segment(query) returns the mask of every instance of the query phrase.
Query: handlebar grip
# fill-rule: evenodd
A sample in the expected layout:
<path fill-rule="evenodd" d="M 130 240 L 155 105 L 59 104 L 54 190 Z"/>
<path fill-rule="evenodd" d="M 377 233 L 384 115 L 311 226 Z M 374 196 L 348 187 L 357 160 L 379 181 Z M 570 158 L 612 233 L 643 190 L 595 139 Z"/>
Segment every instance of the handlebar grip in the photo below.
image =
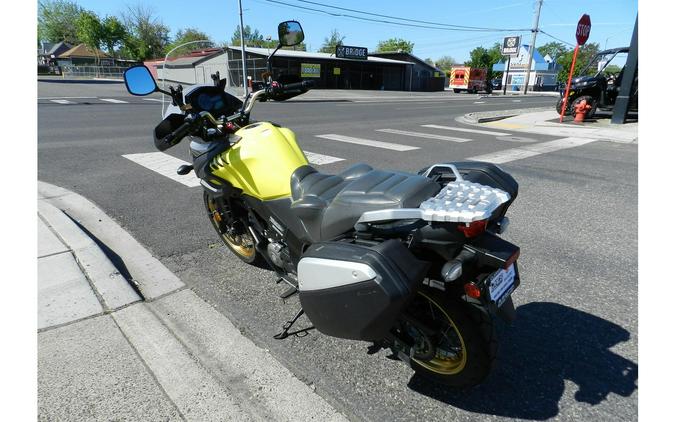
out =
<path fill-rule="evenodd" d="M 283 85 L 282 89 L 285 91 L 290 90 L 300 90 L 308 88 L 312 85 L 309 81 L 301 81 L 303 82 L 291 83 Z"/>
<path fill-rule="evenodd" d="M 165 137 L 164 136 L 163 142 L 172 146 L 179 142 L 190 132 L 193 122 L 186 121 L 180 126 L 175 130 Z"/>

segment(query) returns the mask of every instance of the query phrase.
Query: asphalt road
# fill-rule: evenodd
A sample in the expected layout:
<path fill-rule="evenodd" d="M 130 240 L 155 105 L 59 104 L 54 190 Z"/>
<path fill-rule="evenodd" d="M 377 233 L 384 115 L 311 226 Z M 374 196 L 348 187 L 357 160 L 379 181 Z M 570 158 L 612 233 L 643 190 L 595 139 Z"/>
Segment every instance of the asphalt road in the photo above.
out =
<path fill-rule="evenodd" d="M 637 145 L 597 142 L 506 163 L 501 166 L 518 180 L 521 192 L 509 212 L 511 224 L 507 238 L 521 247 L 521 287 L 513 294 L 518 316 L 513 326 L 500 326 L 500 355 L 498 367 L 484 384 L 468 392 L 458 392 L 419 381 L 403 363 L 389 359 L 385 351 L 367 356 L 365 343 L 335 339 L 313 332 L 309 336 L 278 341 L 271 338 L 298 308 L 297 298 L 283 302 L 277 297 L 285 288 L 275 284 L 271 273 L 239 263 L 220 243 L 205 216 L 199 187 L 188 188 L 121 156 L 155 151 L 150 135 L 161 116 L 158 102 L 127 96 L 121 84 L 40 82 L 38 86 L 38 179 L 76 191 L 100 205 L 202 297 L 231 320 L 258 345 L 266 348 L 342 412 L 357 420 L 547 420 L 636 420 L 637 410 Z M 475 95 L 442 93 L 436 98 L 387 99 L 374 102 L 341 101 L 262 103 L 253 112 L 258 120 L 272 120 L 295 130 L 302 149 L 344 160 L 317 167 L 323 172 L 334 172 L 360 161 L 378 167 L 413 171 L 431 163 L 457 160 L 557 138 L 530 134 L 516 142 L 490 135 L 420 127 L 429 124 L 476 129 L 456 122 L 454 117 L 468 112 L 554 105 L 555 97 L 479 97 Z M 333 141 L 315 135 L 334 134 L 418 147 L 406 152 Z M 380 131 L 376 129 L 415 132 L 472 139 L 462 143 Z M 186 160 L 186 144 L 167 152 Z"/>

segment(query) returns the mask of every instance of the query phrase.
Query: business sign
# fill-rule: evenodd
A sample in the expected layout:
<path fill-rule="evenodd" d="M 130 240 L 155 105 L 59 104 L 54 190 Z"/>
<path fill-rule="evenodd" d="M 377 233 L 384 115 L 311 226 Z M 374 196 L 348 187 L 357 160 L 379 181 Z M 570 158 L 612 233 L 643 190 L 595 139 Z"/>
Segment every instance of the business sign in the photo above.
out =
<path fill-rule="evenodd" d="M 301 63 L 301 69 L 300 76 L 303 78 L 320 78 L 321 72 L 321 64 L 315 64 Z"/>
<path fill-rule="evenodd" d="M 342 45 L 336 46 L 335 57 L 338 58 L 352 59 L 361 60 L 367 60 L 368 56 L 368 52 L 367 48 L 363 47 L 346 46 Z"/>
<path fill-rule="evenodd" d="M 504 38 L 501 48 L 502 55 L 509 55 L 511 56 L 519 54 L 520 42 L 520 36 L 510 36 Z"/>
<path fill-rule="evenodd" d="M 334 67 L 333 70 L 333 75 L 336 75 L 337 76 L 341 75 L 341 68 L 337 67 Z"/>
<path fill-rule="evenodd" d="M 578 22 L 576 33 L 576 37 L 578 45 L 584 45 L 588 39 L 590 34 L 591 27 L 591 23 L 590 16 L 584 13 Z"/>

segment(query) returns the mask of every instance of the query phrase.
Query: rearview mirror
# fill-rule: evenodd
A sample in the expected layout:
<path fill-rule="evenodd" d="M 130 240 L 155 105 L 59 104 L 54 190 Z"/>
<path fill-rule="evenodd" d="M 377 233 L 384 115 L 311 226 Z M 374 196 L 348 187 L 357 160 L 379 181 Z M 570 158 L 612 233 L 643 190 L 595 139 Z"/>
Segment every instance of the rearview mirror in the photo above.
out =
<path fill-rule="evenodd" d="M 124 73 L 124 79 L 127 90 L 130 94 L 140 96 L 148 95 L 158 90 L 156 83 L 149 69 L 144 65 L 138 65 L 126 69 Z"/>
<path fill-rule="evenodd" d="M 300 44 L 304 39 L 304 33 L 301 26 L 299 22 L 295 21 L 286 21 L 279 24 L 278 28 L 278 32 L 279 42 L 281 46 L 292 46 Z"/>

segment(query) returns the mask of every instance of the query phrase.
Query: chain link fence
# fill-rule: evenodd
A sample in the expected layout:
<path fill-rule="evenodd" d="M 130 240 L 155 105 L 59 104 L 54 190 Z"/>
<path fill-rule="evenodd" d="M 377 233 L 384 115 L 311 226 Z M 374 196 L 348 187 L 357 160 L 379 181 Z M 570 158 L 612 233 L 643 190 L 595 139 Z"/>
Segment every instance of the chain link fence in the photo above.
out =
<path fill-rule="evenodd" d="M 107 78 L 122 79 L 123 73 L 127 68 L 122 66 L 79 66 L 65 65 L 60 67 L 64 77 L 102 78 Z"/>

